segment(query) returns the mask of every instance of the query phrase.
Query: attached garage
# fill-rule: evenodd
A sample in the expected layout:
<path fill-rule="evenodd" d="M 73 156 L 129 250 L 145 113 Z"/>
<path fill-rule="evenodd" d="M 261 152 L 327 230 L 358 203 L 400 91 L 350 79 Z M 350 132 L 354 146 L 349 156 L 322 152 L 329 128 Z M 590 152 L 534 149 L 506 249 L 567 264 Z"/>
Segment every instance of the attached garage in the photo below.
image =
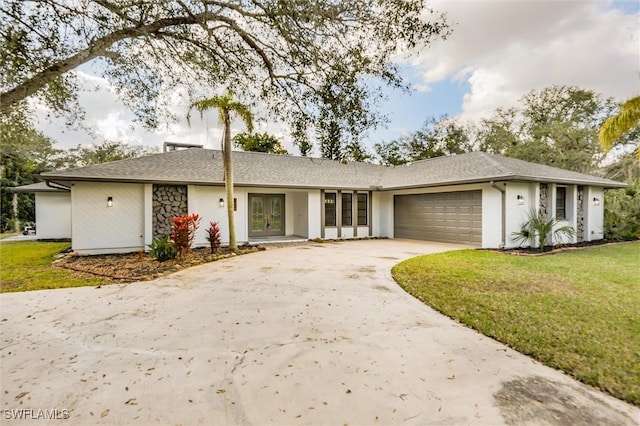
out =
<path fill-rule="evenodd" d="M 402 195 L 394 195 L 394 238 L 405 238 L 482 246 L 482 190 L 468 191 Z"/>

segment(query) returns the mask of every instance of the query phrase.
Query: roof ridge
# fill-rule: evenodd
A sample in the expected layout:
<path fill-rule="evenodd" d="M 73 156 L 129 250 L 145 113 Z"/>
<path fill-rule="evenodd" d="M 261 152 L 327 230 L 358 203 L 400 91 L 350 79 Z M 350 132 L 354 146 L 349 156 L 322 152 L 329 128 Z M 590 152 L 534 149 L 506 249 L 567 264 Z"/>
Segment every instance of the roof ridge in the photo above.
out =
<path fill-rule="evenodd" d="M 507 158 L 506 157 L 482 151 L 476 151 L 483 157 L 487 159 L 497 168 L 499 172 L 505 175 L 515 175 L 516 173 L 505 166 L 499 159 Z"/>

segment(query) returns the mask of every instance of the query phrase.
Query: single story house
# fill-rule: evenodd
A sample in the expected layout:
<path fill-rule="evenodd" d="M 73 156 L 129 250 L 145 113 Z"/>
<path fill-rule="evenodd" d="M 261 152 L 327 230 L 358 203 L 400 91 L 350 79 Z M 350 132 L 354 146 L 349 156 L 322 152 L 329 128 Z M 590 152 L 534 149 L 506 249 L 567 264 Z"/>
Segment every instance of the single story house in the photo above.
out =
<path fill-rule="evenodd" d="M 21 193 L 35 193 L 36 235 L 37 239 L 71 239 L 71 191 L 63 187 L 48 186 L 46 182 L 41 182 L 13 188 L 13 191 Z"/>
<path fill-rule="evenodd" d="M 234 205 L 237 242 L 255 242 L 292 236 L 311 239 L 378 237 L 417 239 L 455 243 L 487 248 L 505 248 L 517 246 L 512 236 L 526 220 L 531 208 L 539 209 L 576 229 L 575 241 L 603 239 L 604 189 L 626 186 L 614 181 L 482 152 L 436 158 L 394 167 L 355 162 L 343 163 L 326 159 L 248 152 L 233 152 L 235 191 Z M 40 176 L 51 185 L 69 190 L 71 203 L 71 233 L 73 250 L 81 254 L 117 253 L 145 250 L 155 237 L 169 235 L 171 216 L 197 212 L 203 219 L 195 240 L 195 246 L 207 245 L 204 232 L 211 220 L 220 224 L 223 243 L 228 240 L 222 152 L 215 150 L 192 148 L 78 168 L 44 173 Z"/>

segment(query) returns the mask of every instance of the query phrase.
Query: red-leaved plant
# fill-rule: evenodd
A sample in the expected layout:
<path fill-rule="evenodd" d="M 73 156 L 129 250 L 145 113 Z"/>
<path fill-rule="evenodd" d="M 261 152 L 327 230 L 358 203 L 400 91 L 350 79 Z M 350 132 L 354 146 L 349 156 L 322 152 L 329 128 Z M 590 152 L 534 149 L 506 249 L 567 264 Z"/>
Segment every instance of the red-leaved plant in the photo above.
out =
<path fill-rule="evenodd" d="M 184 257 L 190 250 L 195 237 L 195 233 L 199 226 L 200 219 L 199 215 L 194 213 L 186 215 L 176 216 L 171 219 L 172 225 L 171 237 L 174 246 L 180 257 Z"/>
<path fill-rule="evenodd" d="M 220 230 L 217 222 L 213 221 L 210 221 L 210 227 L 206 231 L 206 239 L 209 241 L 212 254 L 217 252 L 219 250 L 221 243 Z"/>

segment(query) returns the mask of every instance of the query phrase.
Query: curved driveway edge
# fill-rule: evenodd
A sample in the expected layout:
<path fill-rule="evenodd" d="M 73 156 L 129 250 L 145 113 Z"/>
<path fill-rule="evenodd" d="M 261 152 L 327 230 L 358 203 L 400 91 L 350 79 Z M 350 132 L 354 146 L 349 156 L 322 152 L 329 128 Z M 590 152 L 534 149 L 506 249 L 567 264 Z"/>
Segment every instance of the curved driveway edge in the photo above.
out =
<path fill-rule="evenodd" d="M 69 419 L 53 421 L 57 424 L 426 424 L 639 424 L 640 410 L 586 386 L 437 313 L 401 290 L 390 276 L 390 268 L 399 261 L 416 255 L 455 249 L 453 245 L 401 240 L 369 240 L 288 246 L 202 265 L 149 282 L 0 295 L 0 315 L 3 424 L 23 424 L 10 418 L 31 409 L 34 416 L 41 410 L 68 410 Z"/>

